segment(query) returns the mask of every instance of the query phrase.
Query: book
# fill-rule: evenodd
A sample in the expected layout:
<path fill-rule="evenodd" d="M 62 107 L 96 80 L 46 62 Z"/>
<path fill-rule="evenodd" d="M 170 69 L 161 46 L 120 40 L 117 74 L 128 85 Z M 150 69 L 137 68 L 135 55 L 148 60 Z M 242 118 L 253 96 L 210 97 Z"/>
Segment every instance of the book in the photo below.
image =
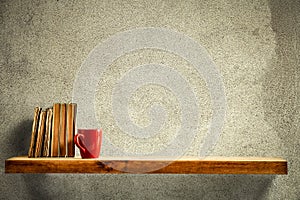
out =
<path fill-rule="evenodd" d="M 32 127 L 32 131 L 30 144 L 28 152 L 28 157 L 41 157 L 39 156 L 48 157 L 75 157 L 75 148 L 74 139 L 76 127 L 76 121 L 77 103 L 54 103 L 52 107 L 43 110 L 39 107 L 36 107 L 34 111 L 34 118 Z"/>
<path fill-rule="evenodd" d="M 69 103 L 68 105 L 67 103 L 67 128 L 66 126 L 67 132 L 67 156 L 70 157 L 74 157 L 75 155 L 75 147 L 74 140 L 75 132 L 76 126 L 75 128 L 76 120 L 77 104 L 73 103 Z"/>
<path fill-rule="evenodd" d="M 53 108 L 47 108 L 46 110 L 47 112 L 46 123 L 44 139 L 43 150 L 42 156 L 44 157 L 48 157 L 52 154 L 50 154 L 51 150 L 51 140 L 52 120 L 53 112 Z"/>
<path fill-rule="evenodd" d="M 38 128 L 38 132 L 37 136 L 36 145 L 34 156 L 36 157 L 40 157 L 41 156 L 43 141 L 44 133 L 45 129 L 45 125 L 46 113 L 47 115 L 46 111 L 42 110 L 40 114 L 39 124 Z"/>
<path fill-rule="evenodd" d="M 64 103 L 60 104 L 60 119 L 59 136 L 59 156 L 64 157 L 66 156 L 66 147 L 67 149 L 66 141 L 67 143 L 66 136 L 66 105 L 67 104 Z"/>
<path fill-rule="evenodd" d="M 51 157 L 55 157 L 59 156 L 59 141 L 60 117 L 60 105 L 59 103 L 55 103 L 54 105 L 53 103 L 53 116 L 52 129 L 51 148 Z"/>
<path fill-rule="evenodd" d="M 38 128 L 39 117 L 41 109 L 40 107 L 35 107 L 34 111 L 34 115 L 32 127 L 31 139 L 28 153 L 28 157 L 34 157 L 35 147 L 36 143 L 36 139 Z"/>

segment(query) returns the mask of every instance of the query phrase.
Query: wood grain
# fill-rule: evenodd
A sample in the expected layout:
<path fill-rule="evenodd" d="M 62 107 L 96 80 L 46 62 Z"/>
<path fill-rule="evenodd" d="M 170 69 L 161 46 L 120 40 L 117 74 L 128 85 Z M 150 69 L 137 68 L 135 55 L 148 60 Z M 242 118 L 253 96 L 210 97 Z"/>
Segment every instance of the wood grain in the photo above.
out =
<path fill-rule="evenodd" d="M 220 157 L 221 158 L 208 157 L 201 159 L 193 157 L 185 157 L 175 160 L 175 161 L 169 158 L 147 159 L 139 158 L 135 159 L 123 158 L 110 158 L 92 159 L 70 158 L 29 158 L 25 156 L 23 157 L 15 157 L 5 160 L 5 173 L 101 173 L 106 174 L 131 173 L 141 173 L 164 174 L 287 174 L 287 161 L 280 158 L 264 158 L 252 157 L 248 159 L 244 157 L 240 158 Z M 156 170 L 149 172 L 150 169 L 156 169 Z"/>

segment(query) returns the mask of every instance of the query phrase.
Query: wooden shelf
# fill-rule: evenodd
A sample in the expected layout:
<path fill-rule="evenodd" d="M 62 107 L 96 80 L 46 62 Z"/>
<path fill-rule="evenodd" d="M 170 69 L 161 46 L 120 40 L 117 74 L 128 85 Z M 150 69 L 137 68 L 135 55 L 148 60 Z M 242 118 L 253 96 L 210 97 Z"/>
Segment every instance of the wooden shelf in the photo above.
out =
<path fill-rule="evenodd" d="M 186 157 L 173 161 L 170 159 L 162 158 L 148 159 L 110 158 L 92 159 L 70 158 L 28 158 L 24 156 L 10 158 L 5 161 L 5 173 L 94 173 L 107 174 L 132 173 L 172 174 L 287 174 L 287 161 L 281 158 L 246 157 L 206 157 L 205 159 L 201 159 L 193 157 Z M 156 169 L 153 171 L 150 169 Z"/>

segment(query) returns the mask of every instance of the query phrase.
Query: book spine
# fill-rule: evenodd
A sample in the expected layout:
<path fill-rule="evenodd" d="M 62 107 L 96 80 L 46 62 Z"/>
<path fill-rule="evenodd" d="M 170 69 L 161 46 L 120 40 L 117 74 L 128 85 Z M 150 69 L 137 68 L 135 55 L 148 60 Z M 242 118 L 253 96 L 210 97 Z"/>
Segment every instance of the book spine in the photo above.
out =
<path fill-rule="evenodd" d="M 28 157 L 34 157 L 35 148 L 36 142 L 36 138 L 38 129 L 38 125 L 41 108 L 40 107 L 36 107 L 34 110 L 34 117 L 32 127 L 31 139 L 28 153 Z"/>
<path fill-rule="evenodd" d="M 77 104 L 73 103 L 69 103 L 67 106 L 67 153 L 68 157 L 74 157 L 75 155 L 75 147 L 74 140 L 76 125 L 76 120 Z"/>
<path fill-rule="evenodd" d="M 67 104 L 63 103 L 60 108 L 60 121 L 59 138 L 59 156 L 64 157 L 67 155 L 66 152 L 66 147 L 67 149 L 66 142 L 67 142 L 66 137 L 66 105 Z"/>
<path fill-rule="evenodd" d="M 46 111 L 41 111 L 39 123 L 39 125 L 37 139 L 36 144 L 35 155 L 33 156 L 38 157 L 42 156 L 41 155 L 43 142 L 44 133 L 45 129 L 45 125 Z"/>
<path fill-rule="evenodd" d="M 51 157 L 55 157 L 59 156 L 59 138 L 60 120 L 60 105 L 59 103 L 55 103 L 54 105 L 53 103 L 53 117 L 52 130 L 51 147 Z"/>
<path fill-rule="evenodd" d="M 51 145 L 51 137 L 52 121 L 53 110 L 52 108 L 48 108 L 47 111 L 46 124 L 45 137 L 43 147 L 43 152 L 42 156 L 47 157 L 51 156 L 50 155 Z"/>

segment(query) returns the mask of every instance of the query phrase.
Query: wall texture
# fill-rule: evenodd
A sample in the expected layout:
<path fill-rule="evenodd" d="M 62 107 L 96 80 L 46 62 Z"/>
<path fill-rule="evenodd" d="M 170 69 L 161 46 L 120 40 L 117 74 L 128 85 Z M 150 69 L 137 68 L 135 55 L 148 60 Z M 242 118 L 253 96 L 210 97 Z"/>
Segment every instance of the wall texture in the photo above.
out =
<path fill-rule="evenodd" d="M 14 1 L 0 1 L 0 31 L 1 35 L 0 60 L 1 119 L 0 162 L 1 178 L 0 185 L 1 199 L 65 199 L 69 198 L 108 199 L 184 199 L 300 199 L 300 158 L 300 142 L 299 127 L 300 112 L 299 57 L 300 1 L 229 1 L 224 0 L 204 1 L 91 1 Z M 50 106 L 54 102 L 66 102 L 72 100 L 72 90 L 77 71 L 94 47 L 116 33 L 139 27 L 163 27 L 185 34 L 206 48 L 219 70 L 223 78 L 227 101 L 225 125 L 217 144 L 210 154 L 225 156 L 280 156 L 289 160 L 289 172 L 288 176 L 234 175 L 79 175 L 66 174 L 8 175 L 4 174 L 4 160 L 13 156 L 27 154 L 29 143 L 33 112 L 33 108 L 38 105 L 42 107 Z M 147 50 L 125 55 L 113 63 L 100 83 L 97 95 L 97 108 L 99 113 L 106 109 L 102 97 L 109 98 L 109 88 L 101 88 L 103 84 L 114 80 L 120 73 L 120 69 L 154 61 L 167 63 L 176 67 L 190 80 L 195 80 L 188 70 L 188 64 L 173 55 Z M 199 80 L 194 88 L 199 89 L 199 97 L 204 123 L 209 116 L 209 99 L 203 81 Z M 196 137 L 188 153 L 197 154 L 198 146 L 201 141 L 201 130 Z M 147 117 L 141 113 L 133 114 L 132 119 L 143 125 L 147 124 Z M 162 88 L 154 88 L 154 96 L 158 98 L 167 95 Z M 138 110 L 139 102 L 132 101 L 132 112 Z M 103 123 L 104 130 L 109 130 L 110 126 Z M 114 135 L 116 141 L 122 141 L 119 135 Z M 167 99 L 175 102 L 175 97 L 171 96 Z"/>

